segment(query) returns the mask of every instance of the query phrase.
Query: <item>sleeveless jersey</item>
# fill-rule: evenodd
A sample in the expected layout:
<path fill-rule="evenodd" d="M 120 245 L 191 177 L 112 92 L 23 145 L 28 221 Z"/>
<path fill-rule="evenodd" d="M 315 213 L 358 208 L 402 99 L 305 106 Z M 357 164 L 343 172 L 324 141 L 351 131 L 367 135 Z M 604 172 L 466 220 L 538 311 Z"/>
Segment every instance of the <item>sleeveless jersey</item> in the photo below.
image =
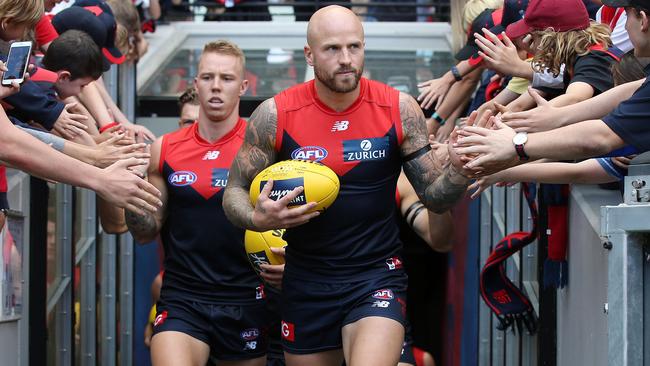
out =
<path fill-rule="evenodd" d="M 201 301 L 244 304 L 261 298 L 260 281 L 247 259 L 243 243 L 244 231 L 232 225 L 226 217 L 222 207 L 222 200 L 230 166 L 243 141 L 246 123 L 241 118 L 230 132 L 214 143 L 209 143 L 199 136 L 198 123 L 163 136 L 159 169 L 165 181 L 168 192 L 167 207 L 167 217 L 161 231 L 161 237 L 165 251 L 163 292 L 180 294 Z"/>
<path fill-rule="evenodd" d="M 401 167 L 401 155 L 399 147 L 402 141 L 402 127 L 399 109 L 399 92 L 383 84 L 362 78 L 360 82 L 360 96 L 346 111 L 338 113 L 325 105 L 316 96 L 314 80 L 286 90 L 275 97 L 278 115 L 276 141 L 278 160 L 299 159 L 317 161 L 331 168 L 339 177 L 341 186 L 338 197 L 326 211 L 306 224 L 287 230 L 284 237 L 288 242 L 286 271 L 288 275 L 299 273 L 301 277 L 339 281 L 356 280 L 372 277 L 378 271 L 400 267 L 395 265 L 401 246 L 395 219 L 395 198 L 396 183 Z"/>

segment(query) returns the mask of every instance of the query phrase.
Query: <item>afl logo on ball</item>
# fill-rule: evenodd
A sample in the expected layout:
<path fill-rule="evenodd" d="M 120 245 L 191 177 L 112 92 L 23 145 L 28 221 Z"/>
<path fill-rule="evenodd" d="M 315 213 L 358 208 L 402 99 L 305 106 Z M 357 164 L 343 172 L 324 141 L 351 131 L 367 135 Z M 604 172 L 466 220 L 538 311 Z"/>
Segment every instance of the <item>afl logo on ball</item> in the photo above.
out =
<path fill-rule="evenodd" d="M 174 186 L 185 186 L 193 184 L 197 180 L 197 176 L 194 172 L 188 171 L 177 171 L 170 175 L 168 178 L 169 183 Z"/>
<path fill-rule="evenodd" d="M 321 147 L 317 146 L 304 146 L 293 151 L 291 155 L 292 159 L 297 160 L 305 160 L 318 162 L 326 158 L 328 154 L 327 150 Z"/>

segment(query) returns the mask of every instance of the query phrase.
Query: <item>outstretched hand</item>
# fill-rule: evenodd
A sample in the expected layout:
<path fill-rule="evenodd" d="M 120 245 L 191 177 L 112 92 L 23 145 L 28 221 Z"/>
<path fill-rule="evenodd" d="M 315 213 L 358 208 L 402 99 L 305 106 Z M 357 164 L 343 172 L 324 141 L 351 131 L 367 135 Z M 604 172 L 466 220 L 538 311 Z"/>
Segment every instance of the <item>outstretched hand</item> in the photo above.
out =
<path fill-rule="evenodd" d="M 530 110 L 519 112 L 508 112 L 503 114 L 502 121 L 517 132 L 538 132 L 550 130 L 563 126 L 561 109 L 554 107 L 547 101 L 533 88 L 529 86 L 528 92 L 537 104 L 536 108 Z"/>
<path fill-rule="evenodd" d="M 159 198 L 162 194 L 155 187 L 132 172 L 130 168 L 147 164 L 148 160 L 144 159 L 130 158 L 125 160 L 121 160 L 102 170 L 102 184 L 96 190 L 101 197 L 113 205 L 127 209 L 138 215 L 143 215 L 147 212 L 154 213 L 162 206 L 162 202 Z"/>
<path fill-rule="evenodd" d="M 518 52 L 516 47 L 504 32 L 501 35 L 501 39 L 486 28 L 482 29 L 484 35 L 474 33 L 476 45 L 482 50 L 478 52 L 482 57 L 486 67 L 502 75 L 510 75 L 519 76 L 519 71 L 523 68 L 530 68 L 529 64 L 519 58 Z"/>
<path fill-rule="evenodd" d="M 444 77 L 431 80 L 418 84 L 418 87 L 421 91 L 417 99 L 422 109 L 430 109 L 434 102 L 436 104 L 434 110 L 439 108 L 446 95 L 453 83 L 449 83 Z"/>
<path fill-rule="evenodd" d="M 493 123 L 496 129 L 489 129 L 482 127 L 472 126 L 468 126 L 458 131 L 459 137 L 453 147 L 456 153 L 473 158 L 465 164 L 463 168 L 474 171 L 476 176 L 482 176 L 494 173 L 512 166 L 517 165 L 518 161 L 517 156 L 512 140 L 516 132 L 511 128 L 500 121 L 500 118 L 490 117 L 490 123 Z"/>

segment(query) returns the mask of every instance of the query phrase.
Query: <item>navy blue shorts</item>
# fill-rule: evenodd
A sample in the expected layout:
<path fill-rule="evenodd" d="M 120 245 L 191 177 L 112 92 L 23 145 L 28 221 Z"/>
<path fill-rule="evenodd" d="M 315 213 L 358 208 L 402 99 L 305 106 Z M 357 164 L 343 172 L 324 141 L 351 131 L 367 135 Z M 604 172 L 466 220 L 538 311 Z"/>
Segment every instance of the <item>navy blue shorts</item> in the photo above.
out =
<path fill-rule="evenodd" d="M 183 299 L 178 296 L 171 296 L 167 298 L 161 298 L 157 304 L 157 315 L 154 324 L 154 335 L 166 331 L 176 331 L 184 333 L 207 344 L 210 348 L 211 358 L 218 360 L 231 361 L 252 359 L 264 356 L 267 352 L 270 315 L 265 301 L 248 305 L 231 305 L 204 303 Z"/>
<path fill-rule="evenodd" d="M 284 351 L 295 354 L 308 354 L 342 348 L 341 329 L 346 325 L 366 317 L 375 316 L 389 318 L 405 324 L 407 277 L 401 270 L 389 273 L 380 273 L 374 278 L 357 282 L 333 283 L 308 281 L 285 274 L 283 281 L 283 301 L 281 329 Z"/>

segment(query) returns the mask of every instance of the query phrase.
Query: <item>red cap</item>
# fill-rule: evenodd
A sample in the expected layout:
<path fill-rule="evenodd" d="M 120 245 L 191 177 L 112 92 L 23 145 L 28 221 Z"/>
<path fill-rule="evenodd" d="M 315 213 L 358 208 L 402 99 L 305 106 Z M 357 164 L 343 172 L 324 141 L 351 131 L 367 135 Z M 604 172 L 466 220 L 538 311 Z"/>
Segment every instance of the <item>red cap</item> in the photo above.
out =
<path fill-rule="evenodd" d="M 557 32 L 563 32 L 573 30 L 581 30 L 589 27 L 590 23 L 588 12 L 582 0 L 531 0 L 528 6 L 523 19 L 508 26 L 505 33 L 512 39 L 518 38 L 534 30 L 543 30 L 548 28 L 552 28 Z"/>

